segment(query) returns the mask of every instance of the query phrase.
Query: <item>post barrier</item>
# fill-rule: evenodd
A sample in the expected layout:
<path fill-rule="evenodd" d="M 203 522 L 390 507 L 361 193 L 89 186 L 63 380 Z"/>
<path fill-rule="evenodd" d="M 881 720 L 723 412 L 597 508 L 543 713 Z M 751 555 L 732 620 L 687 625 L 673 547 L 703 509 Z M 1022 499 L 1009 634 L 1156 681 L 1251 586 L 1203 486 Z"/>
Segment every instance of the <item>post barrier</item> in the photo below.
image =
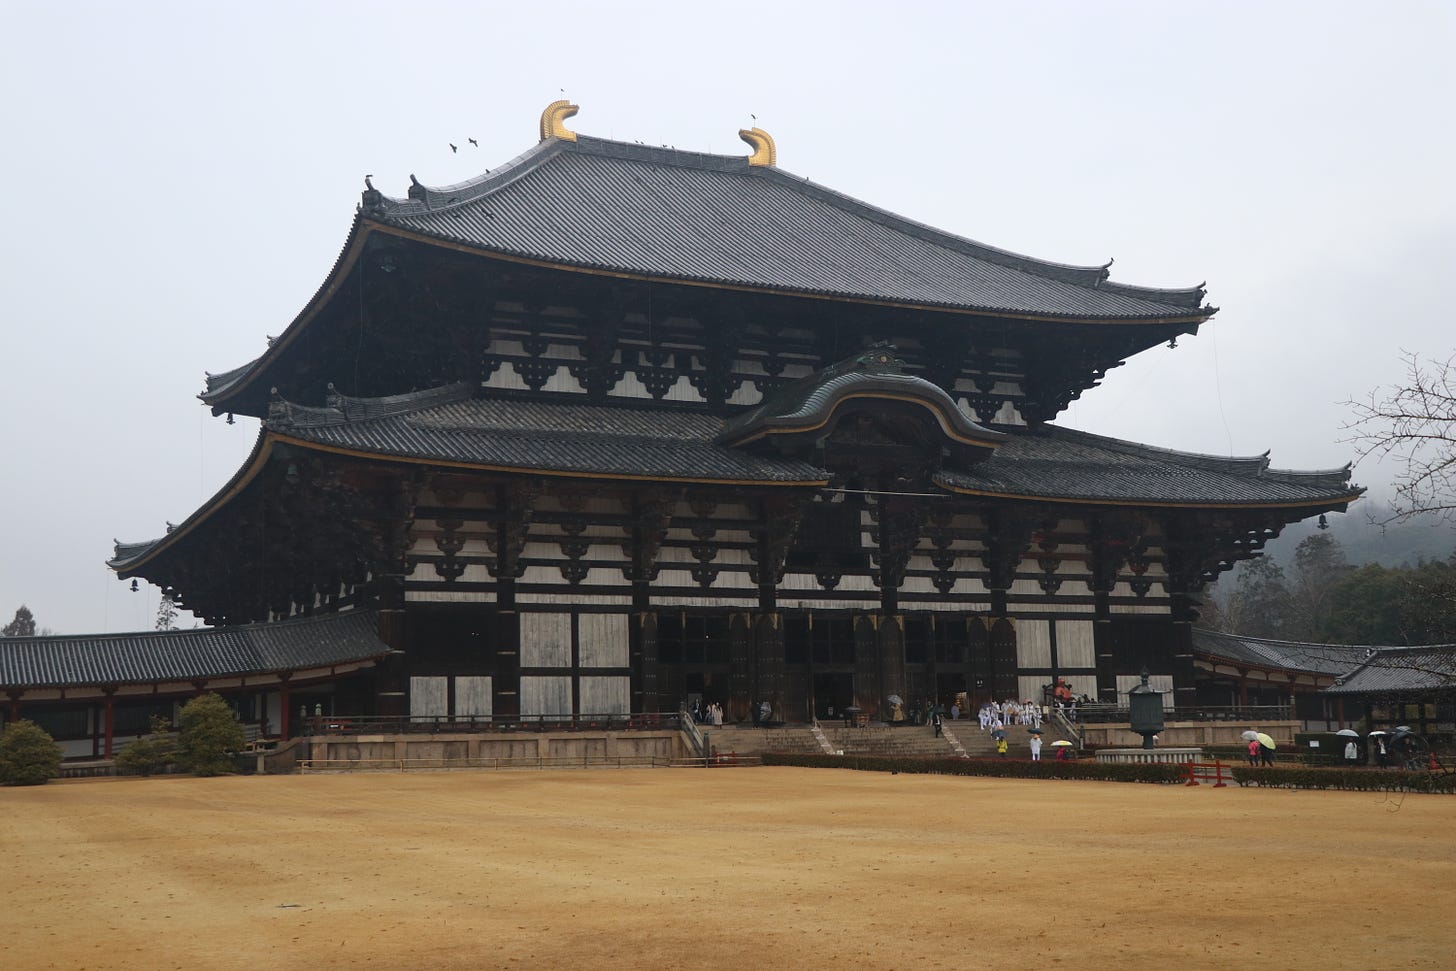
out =
<path fill-rule="evenodd" d="M 1217 760 L 1210 762 L 1198 762 L 1191 759 L 1186 763 L 1188 779 L 1185 786 L 1197 786 L 1201 785 L 1200 779 L 1204 782 L 1212 781 L 1215 788 L 1226 787 L 1225 779 L 1232 780 L 1231 772 L 1226 778 L 1224 774 L 1225 764 Z"/>

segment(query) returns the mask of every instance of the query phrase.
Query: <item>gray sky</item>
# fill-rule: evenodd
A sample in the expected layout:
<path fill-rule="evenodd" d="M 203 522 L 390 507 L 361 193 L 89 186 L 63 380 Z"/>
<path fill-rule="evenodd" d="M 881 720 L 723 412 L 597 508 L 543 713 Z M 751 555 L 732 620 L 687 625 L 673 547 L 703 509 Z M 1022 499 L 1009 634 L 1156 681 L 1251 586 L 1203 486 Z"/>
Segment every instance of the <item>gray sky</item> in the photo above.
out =
<path fill-rule="evenodd" d="M 1456 255 L 1452 106 L 1456 101 L 1456 5 L 1441 3 L 739 3 L 729 4 L 34 3 L 0 0 L 0 22 L 11 40 L 0 68 L 0 184 L 5 194 L 0 284 L 6 379 L 0 387 L 5 473 L 0 479 L 0 621 L 27 602 L 40 624 L 64 633 L 150 628 L 157 591 L 133 594 L 104 567 L 113 539 L 147 540 L 187 516 L 235 471 L 257 435 L 251 418 L 229 427 L 195 401 L 206 370 L 225 371 L 258 355 L 320 284 L 341 249 L 366 172 L 387 195 L 404 196 L 410 173 L 435 186 L 467 179 L 531 147 L 540 110 L 562 92 L 582 107 L 571 127 L 592 135 L 746 156 L 735 132 L 757 120 L 777 141 L 780 167 L 862 199 L 973 239 L 1051 260 L 1096 265 L 1114 256 L 1113 279 L 1158 287 L 1208 282 L 1210 301 L 1224 309 L 1198 337 L 1140 355 L 1075 404 L 1062 423 L 1162 446 L 1228 455 L 1270 451 L 1277 468 L 1326 468 L 1351 460 L 1342 401 L 1401 378 L 1401 348 L 1445 356 L 1453 344 L 1446 293 Z M 1379 488 L 1393 470 L 1369 462 L 1355 480 Z"/>

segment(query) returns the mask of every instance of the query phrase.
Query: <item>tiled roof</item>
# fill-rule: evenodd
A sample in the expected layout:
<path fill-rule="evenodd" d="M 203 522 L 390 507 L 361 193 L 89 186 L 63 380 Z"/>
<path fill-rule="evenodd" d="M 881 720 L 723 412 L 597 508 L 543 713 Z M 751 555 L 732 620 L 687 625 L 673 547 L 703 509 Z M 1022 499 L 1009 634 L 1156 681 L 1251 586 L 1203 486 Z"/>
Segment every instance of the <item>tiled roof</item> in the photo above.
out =
<path fill-rule="evenodd" d="M 1432 645 L 1412 647 L 1378 647 L 1353 671 L 1343 676 L 1324 691 L 1333 694 L 1412 694 L 1436 692 L 1456 692 L 1456 645 Z"/>
<path fill-rule="evenodd" d="M 227 628 L 100 635 L 0 638 L 0 689 L 161 683 L 303 670 L 369 660 L 385 655 L 389 649 L 377 636 L 377 617 L 373 612 L 357 611 L 295 620 Z"/>
<path fill-rule="evenodd" d="M 1373 648 L 1362 646 L 1335 645 L 1262 639 L 1206 630 L 1196 629 L 1191 633 L 1194 653 L 1220 660 L 1260 667 L 1327 675 L 1339 675 L 1350 671 L 1359 665 Z"/>
<path fill-rule="evenodd" d="M 723 421 L 715 416 L 677 410 L 547 402 L 514 398 L 470 398 L 463 384 L 452 399 L 434 391 L 393 398 L 397 410 L 379 409 L 373 417 L 348 418 L 351 409 L 362 410 L 361 403 L 320 410 L 285 404 L 270 411 L 269 430 L 320 445 L 377 454 L 499 468 L 576 473 L 613 477 L 796 483 L 825 481 L 827 473 L 809 463 L 750 454 L 714 443 Z M 418 410 L 406 410 L 412 397 L 419 400 Z"/>
<path fill-rule="evenodd" d="M 1272 506 L 1335 503 L 1363 491 L 1349 484 L 1349 468 L 1308 473 L 1269 469 L 1267 456 L 1228 458 L 1162 449 L 1043 424 L 1010 434 L 990 458 L 969 468 L 942 471 L 935 481 L 952 490 L 983 494 L 1112 503 Z"/>
<path fill-rule="evenodd" d="M 416 184 L 402 201 L 367 190 L 362 209 L 365 218 L 478 249 L 576 267 L 650 277 L 958 309 L 1076 319 L 1196 319 L 1214 312 L 1202 306 L 1202 288 L 1163 290 L 1110 283 L 1105 267 L 1075 267 L 1029 258 L 934 229 L 858 201 L 771 166 L 749 166 L 746 158 L 663 149 L 580 136 L 575 142 L 548 140 L 496 171 L 464 184 L 435 189 Z"/>
<path fill-rule="evenodd" d="M 372 400 L 331 395 L 323 408 L 274 399 L 253 455 L 216 498 L 177 528 L 184 534 L 267 461 L 270 443 L 279 440 L 364 456 L 494 470 L 589 476 L 598 478 L 807 486 L 828 482 L 830 473 L 810 462 L 767 452 L 761 454 L 723 444 L 724 419 L 688 409 L 620 404 L 590 404 L 512 396 L 472 398 L 469 384 L 456 385 Z M 1279 507 L 1288 506 L 1314 510 L 1341 508 L 1362 490 L 1348 484 L 1349 470 L 1291 472 L 1268 469 L 1267 457 L 1229 458 L 1178 452 L 1047 426 L 986 430 L 998 437 L 990 459 L 942 468 L 933 481 L 943 488 L 977 494 L 1098 504 Z M 108 566 L 124 574 L 165 544 L 171 536 L 144 543 L 119 544 Z"/>

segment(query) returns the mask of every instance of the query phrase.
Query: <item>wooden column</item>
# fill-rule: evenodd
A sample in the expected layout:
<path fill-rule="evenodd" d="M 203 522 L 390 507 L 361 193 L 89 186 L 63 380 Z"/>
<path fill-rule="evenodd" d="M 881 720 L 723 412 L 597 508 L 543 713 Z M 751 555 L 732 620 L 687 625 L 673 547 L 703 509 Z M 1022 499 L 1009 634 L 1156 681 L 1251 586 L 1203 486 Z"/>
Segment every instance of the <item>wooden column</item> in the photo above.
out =
<path fill-rule="evenodd" d="M 291 712 L 291 697 L 289 685 L 290 672 L 285 672 L 280 675 L 279 693 L 280 697 L 280 721 L 279 732 L 281 740 L 286 741 L 291 738 L 290 726 Z"/>
<path fill-rule="evenodd" d="M 629 624 L 631 672 L 631 694 L 633 712 L 643 714 L 657 712 L 662 706 L 658 688 L 658 620 L 656 612 L 645 609 L 632 615 Z"/>
<path fill-rule="evenodd" d="M 756 699 L 769 702 L 773 710 L 772 718 L 777 721 L 785 721 L 788 713 L 785 709 L 785 668 L 783 623 L 781 615 L 774 613 L 763 613 L 754 618 L 754 643 L 756 659 L 757 684 L 754 693 Z"/>
<path fill-rule="evenodd" d="M 114 735 L 114 696 L 117 689 L 113 686 L 109 686 L 103 689 L 104 695 L 104 741 L 102 758 L 109 760 L 113 758 L 114 747 L 113 743 Z"/>
<path fill-rule="evenodd" d="M 879 668 L 878 675 L 880 695 L 879 703 L 883 706 L 887 719 L 891 712 L 891 706 L 886 699 L 892 694 L 899 695 L 906 706 L 909 704 L 905 655 L 905 632 L 903 615 L 882 616 L 877 631 Z"/>
<path fill-rule="evenodd" d="M 752 618 L 749 613 L 733 613 L 729 619 L 729 639 L 728 708 L 724 715 L 734 720 L 746 719 L 756 724 L 758 715 L 757 706 L 758 699 L 753 697 L 754 679 Z"/>
<path fill-rule="evenodd" d="M 12 723 L 20 720 L 20 702 L 23 692 L 18 690 L 12 690 L 7 693 L 9 701 L 7 708 L 7 722 Z"/>
<path fill-rule="evenodd" d="M 870 615 L 858 615 L 854 621 L 854 641 L 855 645 L 854 662 L 853 700 L 869 717 L 879 713 L 881 693 L 879 679 L 879 646 L 877 630 L 879 617 Z"/>

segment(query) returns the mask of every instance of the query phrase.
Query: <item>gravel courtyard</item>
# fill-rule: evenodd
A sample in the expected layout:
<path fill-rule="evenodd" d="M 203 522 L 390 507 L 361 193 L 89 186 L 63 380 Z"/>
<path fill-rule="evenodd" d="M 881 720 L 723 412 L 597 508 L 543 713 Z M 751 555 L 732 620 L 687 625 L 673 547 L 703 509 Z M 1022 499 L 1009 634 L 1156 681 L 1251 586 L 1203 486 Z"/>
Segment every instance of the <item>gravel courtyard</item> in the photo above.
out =
<path fill-rule="evenodd" d="M 1034 968 L 1450 968 L 1456 955 L 1456 798 L 937 777 L 785 768 L 739 768 L 74 780 L 32 789 L 0 789 L 0 936 L 6 969 L 59 968 L 339 968 Z"/>

